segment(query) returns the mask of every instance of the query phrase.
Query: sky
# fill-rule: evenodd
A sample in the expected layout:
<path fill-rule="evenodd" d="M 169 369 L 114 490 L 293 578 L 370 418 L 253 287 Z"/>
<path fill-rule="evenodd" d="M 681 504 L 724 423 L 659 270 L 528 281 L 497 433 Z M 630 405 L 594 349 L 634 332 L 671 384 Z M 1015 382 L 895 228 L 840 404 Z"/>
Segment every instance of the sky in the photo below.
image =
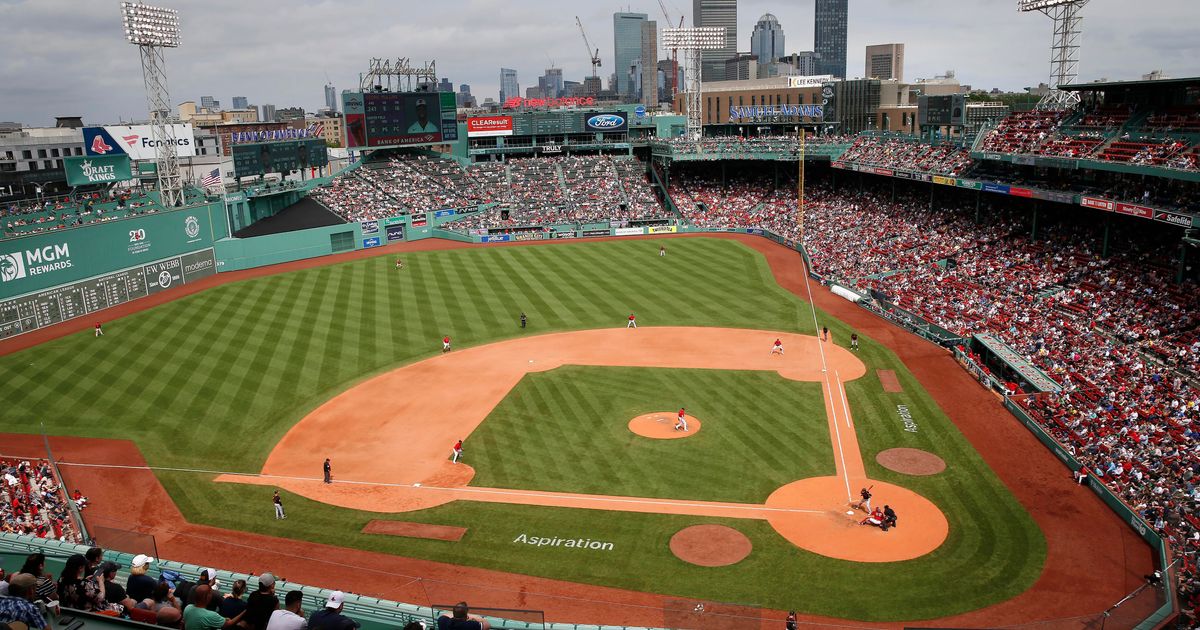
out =
<path fill-rule="evenodd" d="M 574 19 L 578 14 L 594 47 L 600 48 L 606 80 L 613 67 L 612 12 L 627 10 L 645 13 L 665 26 L 658 0 L 616 2 L 566 0 L 164 0 L 159 4 L 180 10 L 183 34 L 181 47 L 167 51 L 169 90 L 174 103 L 212 95 L 228 108 L 234 95 L 246 96 L 253 105 L 301 106 L 312 112 L 324 105 L 322 88 L 328 80 L 339 90 L 356 87 L 371 57 L 407 57 L 416 62 L 436 60 L 439 75 L 457 84 L 468 83 L 479 100 L 498 97 L 500 66 L 518 69 L 522 91 L 552 64 L 563 69 L 566 80 L 580 80 L 590 73 L 590 62 Z M 138 52 L 124 40 L 118 0 L 0 0 L 0 120 L 35 126 L 52 125 L 55 115 L 77 115 L 96 125 L 147 117 Z M 848 73 L 856 77 L 864 72 L 864 46 L 898 41 L 906 44 L 905 78 L 909 80 L 956 71 L 959 80 L 976 88 L 1019 90 L 1048 80 L 1052 20 L 1038 13 L 1018 14 L 1015 0 L 850 0 Z M 1200 76 L 1200 0 L 1147 0 L 1131 6 L 1115 0 L 1093 0 L 1084 9 L 1080 79 L 1129 80 L 1159 68 L 1175 78 Z M 813 0 L 740 0 L 737 48 L 748 52 L 753 25 L 764 12 L 775 13 L 784 29 L 787 53 L 813 49 Z M 683 13 L 691 25 L 691 0 L 664 0 L 674 25 Z"/>

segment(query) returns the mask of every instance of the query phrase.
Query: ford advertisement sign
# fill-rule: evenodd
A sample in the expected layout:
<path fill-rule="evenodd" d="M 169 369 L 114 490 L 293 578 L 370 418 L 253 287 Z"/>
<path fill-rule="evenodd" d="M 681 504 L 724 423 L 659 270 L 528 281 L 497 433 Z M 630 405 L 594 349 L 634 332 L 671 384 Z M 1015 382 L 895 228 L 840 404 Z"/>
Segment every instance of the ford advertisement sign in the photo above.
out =
<path fill-rule="evenodd" d="M 592 132 L 609 133 L 626 132 L 628 127 L 628 122 L 625 114 L 617 112 L 611 113 L 603 113 L 590 116 L 585 119 L 585 129 Z"/>

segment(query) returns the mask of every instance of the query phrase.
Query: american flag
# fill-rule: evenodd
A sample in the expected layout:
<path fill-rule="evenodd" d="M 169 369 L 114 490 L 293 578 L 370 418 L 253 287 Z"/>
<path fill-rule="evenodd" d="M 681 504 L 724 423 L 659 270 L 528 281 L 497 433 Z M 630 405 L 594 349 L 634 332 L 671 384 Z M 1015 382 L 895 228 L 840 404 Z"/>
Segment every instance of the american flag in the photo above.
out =
<path fill-rule="evenodd" d="M 316 122 L 310 126 L 310 137 L 322 137 L 324 134 L 324 122 Z"/>
<path fill-rule="evenodd" d="M 221 178 L 219 168 L 215 168 L 201 179 L 201 186 L 205 188 L 220 185 L 221 183 Z"/>

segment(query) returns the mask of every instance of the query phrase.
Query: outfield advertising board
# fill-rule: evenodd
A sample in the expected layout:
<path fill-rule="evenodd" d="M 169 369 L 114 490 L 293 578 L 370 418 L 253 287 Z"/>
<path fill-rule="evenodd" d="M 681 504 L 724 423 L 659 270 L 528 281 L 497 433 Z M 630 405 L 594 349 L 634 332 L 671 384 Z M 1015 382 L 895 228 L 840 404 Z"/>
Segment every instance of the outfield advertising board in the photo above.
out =
<path fill-rule="evenodd" d="M 67 183 L 72 186 L 84 186 L 98 184 L 108 184 L 127 181 L 133 178 L 130 163 L 130 158 L 126 155 L 110 155 L 106 156 L 88 156 L 68 157 L 63 160 Z"/>
<path fill-rule="evenodd" d="M 405 225 L 390 225 L 385 227 L 386 233 L 386 239 L 388 242 L 397 241 L 401 241 L 405 239 Z"/>
<path fill-rule="evenodd" d="M 92 314 L 127 302 L 212 275 L 217 271 L 213 248 L 201 250 L 154 261 L 134 267 L 6 300 L 0 301 L 0 338 L 10 337 L 62 322 Z"/>
<path fill-rule="evenodd" d="M 627 115 L 622 112 L 606 112 L 588 115 L 584 114 L 584 128 L 587 132 L 610 133 L 626 132 L 628 128 L 628 124 Z"/>
<path fill-rule="evenodd" d="M 372 248 L 381 246 L 382 243 L 380 238 L 376 236 L 362 239 L 362 246 L 365 250 L 365 248 Z"/>
<path fill-rule="evenodd" d="M 678 227 L 673 225 L 669 226 L 651 226 L 647 228 L 647 233 L 651 234 L 674 233 L 678 231 Z"/>
<path fill-rule="evenodd" d="M 614 235 L 619 236 L 640 235 L 644 233 L 645 228 L 639 227 L 620 227 L 613 230 Z"/>
<path fill-rule="evenodd" d="M 512 116 L 485 116 L 483 117 L 472 117 L 467 120 L 467 134 L 469 138 L 484 137 L 511 136 L 514 132 Z"/>
<path fill-rule="evenodd" d="M 134 218 L 39 234 L 0 242 L 0 299 L 26 294 L 169 258 L 183 253 L 213 247 L 213 234 L 207 207 L 200 207 L 146 215 Z"/>
<path fill-rule="evenodd" d="M 99 127 L 84 127 L 83 134 L 85 151 L 88 156 L 126 155 L 133 160 L 156 160 L 157 147 L 164 141 L 156 139 L 150 125 L 114 125 Z M 196 156 L 194 130 L 191 124 L 172 124 L 171 128 L 177 156 L 183 158 Z"/>

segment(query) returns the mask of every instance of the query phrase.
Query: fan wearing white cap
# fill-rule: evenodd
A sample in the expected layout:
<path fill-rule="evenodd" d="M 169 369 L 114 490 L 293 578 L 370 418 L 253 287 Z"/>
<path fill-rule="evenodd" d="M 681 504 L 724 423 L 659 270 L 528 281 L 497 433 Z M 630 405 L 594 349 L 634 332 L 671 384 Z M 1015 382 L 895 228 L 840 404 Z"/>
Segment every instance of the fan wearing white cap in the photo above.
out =
<path fill-rule="evenodd" d="M 146 574 L 150 566 L 156 559 L 139 553 L 131 561 L 130 575 L 127 581 L 126 589 L 128 597 L 138 602 L 151 598 L 157 583 L 155 579 Z"/>
<path fill-rule="evenodd" d="M 408 127 L 408 134 L 434 133 L 438 133 L 439 129 L 429 118 L 428 105 L 425 98 L 417 98 L 415 104 L 415 111 L 417 120 Z"/>
<path fill-rule="evenodd" d="M 358 622 L 342 614 L 345 595 L 342 591 L 334 591 L 330 595 L 324 607 L 311 615 L 308 621 L 308 630 L 351 630 L 361 627 Z"/>

